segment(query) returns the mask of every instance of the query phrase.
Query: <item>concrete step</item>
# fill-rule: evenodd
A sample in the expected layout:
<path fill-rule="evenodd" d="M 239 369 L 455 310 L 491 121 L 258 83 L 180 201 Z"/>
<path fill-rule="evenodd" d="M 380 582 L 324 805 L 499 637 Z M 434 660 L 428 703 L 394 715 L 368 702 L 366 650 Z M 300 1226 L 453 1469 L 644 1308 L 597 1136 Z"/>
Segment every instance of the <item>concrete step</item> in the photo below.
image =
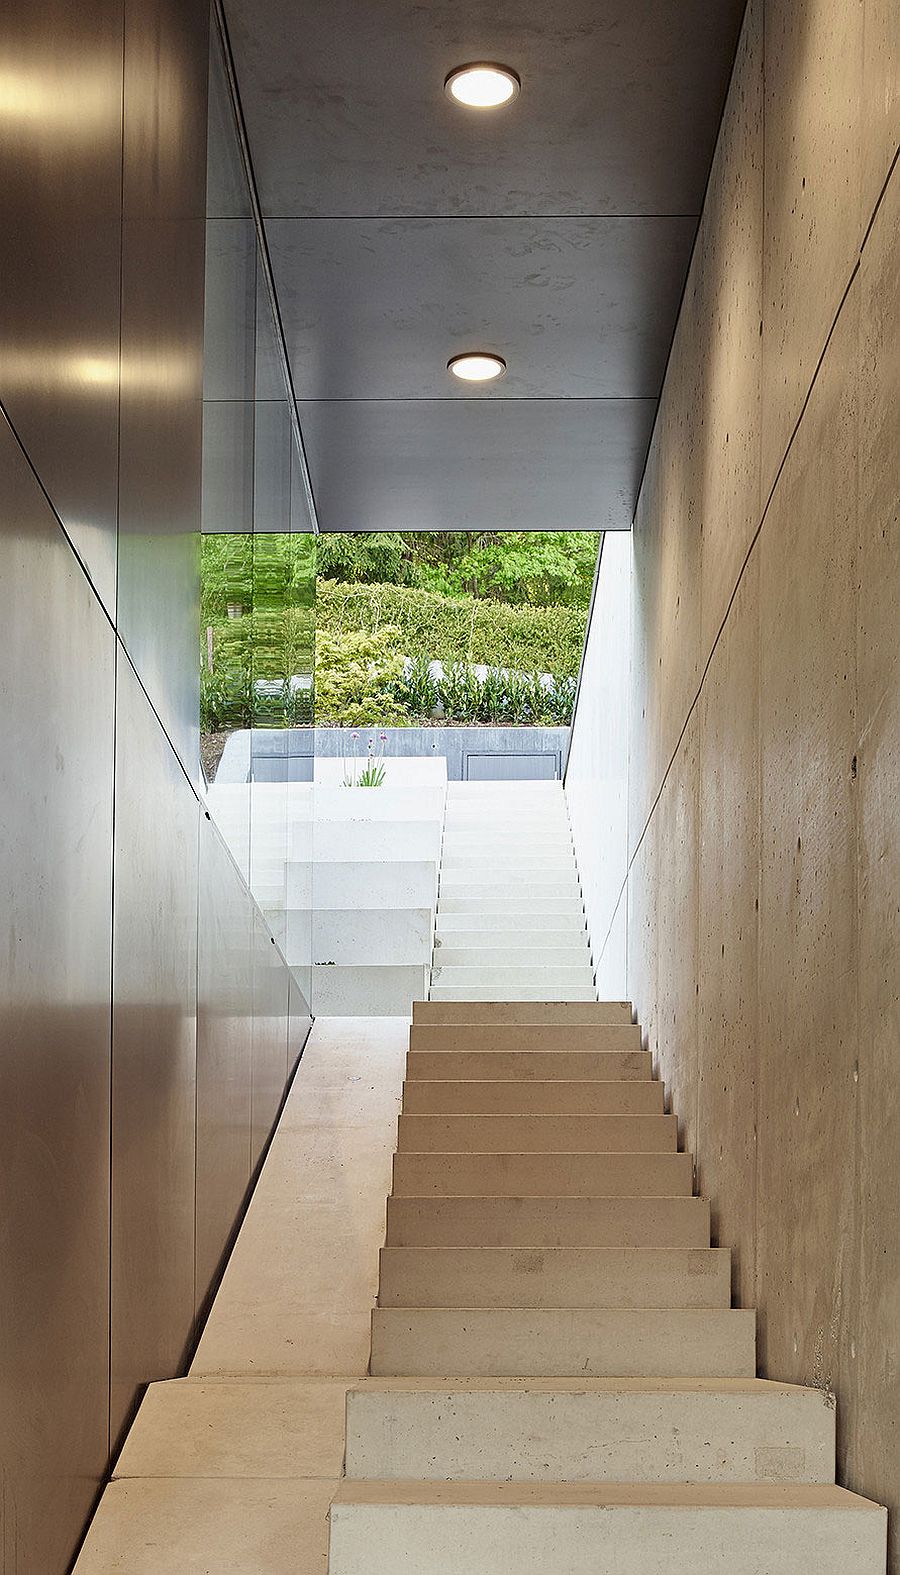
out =
<path fill-rule="evenodd" d="M 476 827 L 444 827 L 443 844 L 445 851 L 482 854 L 487 851 L 503 851 L 516 855 L 522 852 L 521 837 L 516 830 L 495 826 L 490 829 L 480 830 Z M 535 853 L 553 852 L 561 848 L 571 852 L 574 847 L 569 827 L 560 826 L 556 829 L 547 828 L 529 837 L 528 850 Z"/>
<path fill-rule="evenodd" d="M 564 1248 L 568 1247 L 707 1247 L 710 1243 L 710 1213 L 708 1200 L 694 1197 L 393 1197 L 388 1200 L 386 1244 L 392 1246 Z"/>
<path fill-rule="evenodd" d="M 499 968 L 522 967 L 536 968 L 540 967 L 563 968 L 591 966 L 591 955 L 585 939 L 573 945 L 538 944 L 530 946 L 524 942 L 517 946 L 498 946 L 479 943 L 468 947 L 450 945 L 436 937 L 433 958 L 434 969 L 452 967 L 495 969 Z"/>
<path fill-rule="evenodd" d="M 446 1051 L 518 1052 L 579 1051 L 610 1052 L 639 1051 L 641 1047 L 641 1030 L 639 1024 L 554 1022 L 546 1024 L 491 1022 L 480 1024 L 435 1024 L 416 1021 L 410 1029 L 410 1047 L 415 1050 Z"/>
<path fill-rule="evenodd" d="M 403 1153 L 393 1155 L 393 1192 L 398 1196 L 439 1196 L 608 1197 L 691 1196 L 693 1189 L 693 1156 L 681 1153 L 617 1153 L 613 1154 L 569 1153 Z"/>
<path fill-rule="evenodd" d="M 570 824 L 564 812 L 555 807 L 511 806 L 507 809 L 499 808 L 486 813 L 448 806 L 443 829 L 445 838 L 470 834 L 481 838 L 495 832 L 518 832 L 524 844 L 532 838 L 537 840 L 551 836 L 571 836 Z"/>
<path fill-rule="evenodd" d="M 373 1309 L 371 1373 L 377 1376 L 498 1376 L 649 1377 L 664 1373 L 676 1377 L 755 1377 L 755 1312 L 748 1310 L 721 1309 L 495 1308 L 378 1308 Z"/>
<path fill-rule="evenodd" d="M 404 1113 L 399 1116 L 398 1151 L 421 1153 L 512 1153 L 549 1155 L 559 1153 L 603 1154 L 674 1153 L 677 1149 L 677 1124 L 674 1114 L 575 1114 L 525 1113 L 500 1114 Z"/>
<path fill-rule="evenodd" d="M 529 795 L 564 798 L 563 784 L 557 779 L 532 779 L 507 782 L 498 780 L 448 782 L 447 792 L 448 800 L 474 801 L 493 796 L 503 799 L 513 799 L 518 795 Z"/>
<path fill-rule="evenodd" d="M 614 1379 L 606 1380 L 473 1379 L 455 1384 L 430 1380 L 375 1380 L 347 1391 L 346 1474 L 349 1479 L 700 1483 L 777 1481 L 833 1483 L 835 1467 L 835 1411 L 820 1390 L 749 1379 Z"/>
<path fill-rule="evenodd" d="M 443 841 L 445 849 L 471 845 L 480 849 L 491 841 L 511 851 L 524 851 L 547 846 L 573 846 L 571 829 L 567 820 L 558 815 L 520 811 L 506 816 L 477 817 L 450 812 L 446 817 L 443 830 Z"/>
<path fill-rule="evenodd" d="M 445 845 L 441 865 L 442 876 L 458 875 L 465 878 L 474 872 L 483 872 L 486 855 L 491 861 L 491 868 L 514 876 L 528 870 L 536 872 L 567 873 L 574 869 L 574 856 L 571 850 L 557 854 L 545 852 L 541 854 L 532 849 L 506 852 L 495 847 L 488 855 L 487 850 L 477 850 L 465 855 L 455 850 L 451 851 Z"/>
<path fill-rule="evenodd" d="M 633 1010 L 631 1002 L 545 1003 L 524 1004 L 516 1002 L 497 1001 L 490 1003 L 439 1003 L 418 1001 L 413 1003 L 413 1022 L 418 1023 L 508 1023 L 603 1024 L 632 1025 Z"/>
<path fill-rule="evenodd" d="M 587 961 L 580 966 L 548 965 L 524 967 L 483 964 L 477 967 L 443 966 L 439 961 L 432 967 L 431 984 L 459 988 L 468 985 L 478 988 L 491 989 L 495 995 L 513 994 L 519 985 L 531 988 L 541 988 L 547 997 L 568 998 L 570 988 L 591 988 L 593 981 L 593 970 Z"/>
<path fill-rule="evenodd" d="M 444 920 L 435 928 L 435 944 L 444 947 L 464 947 L 469 949 L 518 947 L 536 949 L 547 947 L 573 947 L 590 948 L 586 927 L 575 920 L 557 924 L 551 922 L 542 927 L 524 929 L 515 922 L 486 924 L 480 927 L 465 928 L 461 925 L 450 925 Z"/>
<path fill-rule="evenodd" d="M 505 869 L 520 865 L 526 861 L 530 864 L 549 861 L 571 865 L 575 857 L 573 844 L 568 838 L 561 836 L 539 839 L 529 838 L 525 849 L 518 834 L 512 833 L 505 837 L 500 833 L 492 833 L 479 840 L 445 836 L 442 846 L 442 861 L 445 867 L 449 862 L 469 864 L 478 861 L 492 860 Z"/>
<path fill-rule="evenodd" d="M 548 1570 L 567 1575 L 670 1575 L 676 1568 L 707 1575 L 848 1575 L 884 1575 L 886 1552 L 886 1512 L 843 1489 L 823 1484 L 651 1484 L 362 1482 L 343 1481 L 331 1506 L 329 1575 L 398 1575 L 402 1571 L 433 1575 L 547 1575 Z"/>
<path fill-rule="evenodd" d="M 508 899 L 520 892 L 524 901 L 530 905 L 530 897 L 576 900 L 581 893 L 577 873 L 549 872 L 545 874 L 522 872 L 515 876 L 499 877 L 496 871 L 483 869 L 480 877 L 441 874 L 439 886 L 439 900 L 443 901 L 466 896 L 490 899 Z"/>
<path fill-rule="evenodd" d="M 527 1082 L 484 1080 L 474 1081 L 451 1080 L 431 1081 L 406 1081 L 403 1091 L 403 1113 L 423 1115 L 454 1114 L 486 1115 L 547 1114 L 584 1117 L 595 1115 L 661 1115 L 664 1110 L 664 1085 L 657 1081 L 619 1081 L 615 1082 L 534 1080 Z"/>
<path fill-rule="evenodd" d="M 497 987 L 493 985 L 485 986 L 465 986 L 436 984 L 432 983 L 429 988 L 429 998 L 441 1002 L 478 999 L 487 1002 L 495 1000 L 497 995 Z M 573 1002 L 593 1002 L 596 998 L 596 990 L 593 984 L 581 986 L 570 986 L 565 991 L 566 999 Z M 524 1002 L 530 1000 L 542 1000 L 546 998 L 546 988 L 542 986 L 526 987 L 517 987 L 513 993 L 514 999 Z"/>
<path fill-rule="evenodd" d="M 652 1060 L 650 1052 L 638 1049 L 625 1051 L 539 1050 L 504 1051 L 499 1049 L 469 1050 L 440 1049 L 436 1051 L 412 1048 L 407 1056 L 407 1076 L 409 1080 L 485 1079 L 522 1082 L 551 1080 L 642 1081 L 651 1080 Z"/>
<path fill-rule="evenodd" d="M 550 914 L 580 917 L 580 922 L 584 924 L 584 912 L 582 899 L 569 896 L 551 896 L 538 893 L 530 897 L 510 896 L 504 887 L 500 896 L 482 890 L 477 896 L 445 892 L 440 893 L 438 900 L 438 914 L 440 919 L 450 914 L 478 915 L 485 917 L 492 915 L 519 915 L 526 923 L 533 922 L 537 917 Z"/>
<path fill-rule="evenodd" d="M 726 1308 L 730 1306 L 731 1255 L 729 1249 L 615 1248 L 493 1248 L 479 1246 L 458 1248 L 434 1247 L 383 1247 L 380 1256 L 378 1306 L 411 1309 L 422 1307 L 454 1308 Z"/>

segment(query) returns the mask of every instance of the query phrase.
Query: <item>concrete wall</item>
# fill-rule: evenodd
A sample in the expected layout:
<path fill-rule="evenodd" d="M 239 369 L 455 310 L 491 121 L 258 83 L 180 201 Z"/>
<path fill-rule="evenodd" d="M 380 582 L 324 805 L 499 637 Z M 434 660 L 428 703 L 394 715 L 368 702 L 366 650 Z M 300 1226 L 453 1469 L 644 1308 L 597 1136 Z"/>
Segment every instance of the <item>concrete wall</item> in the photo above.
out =
<path fill-rule="evenodd" d="M 626 901 L 620 901 L 627 876 L 628 753 L 628 698 L 632 541 L 626 533 L 607 533 L 602 539 L 591 613 L 592 637 L 586 646 L 580 679 L 580 693 L 586 701 L 577 710 L 565 776 L 565 790 L 585 905 L 587 926 L 597 970 L 596 984 L 601 1000 L 626 998 Z"/>
<path fill-rule="evenodd" d="M 735 1293 L 761 1310 L 761 1371 L 837 1391 L 841 1481 L 893 1508 L 892 1571 L 900 1570 L 900 1234 L 897 1205 L 900 1146 L 900 289 L 900 14 L 894 0 L 751 0 L 639 503 L 633 540 L 631 609 L 627 922 L 628 985 L 714 1207 L 716 1239 L 735 1248 Z"/>
<path fill-rule="evenodd" d="M 446 759 L 447 781 L 556 779 L 561 776 L 569 738 L 568 726 L 463 726 L 359 729 L 359 742 L 354 746 L 347 728 L 292 728 L 279 731 L 262 728 L 230 735 L 216 774 L 216 783 L 246 781 L 251 773 L 256 781 L 311 780 L 313 769 L 311 760 L 353 756 L 353 749 L 365 755 L 367 739 L 385 733 L 384 756 L 388 760 L 396 756 Z"/>

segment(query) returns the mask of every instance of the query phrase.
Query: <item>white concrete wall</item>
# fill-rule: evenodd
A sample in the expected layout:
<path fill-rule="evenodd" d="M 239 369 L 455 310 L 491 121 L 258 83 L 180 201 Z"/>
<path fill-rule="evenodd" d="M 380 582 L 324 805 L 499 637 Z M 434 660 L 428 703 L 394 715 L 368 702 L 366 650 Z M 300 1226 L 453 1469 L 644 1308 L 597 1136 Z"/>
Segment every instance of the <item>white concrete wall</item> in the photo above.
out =
<path fill-rule="evenodd" d="M 632 581 L 632 539 L 629 533 L 613 533 L 604 536 L 565 781 L 566 795 L 600 999 L 626 998 L 626 906 L 628 774 L 629 662 Z"/>

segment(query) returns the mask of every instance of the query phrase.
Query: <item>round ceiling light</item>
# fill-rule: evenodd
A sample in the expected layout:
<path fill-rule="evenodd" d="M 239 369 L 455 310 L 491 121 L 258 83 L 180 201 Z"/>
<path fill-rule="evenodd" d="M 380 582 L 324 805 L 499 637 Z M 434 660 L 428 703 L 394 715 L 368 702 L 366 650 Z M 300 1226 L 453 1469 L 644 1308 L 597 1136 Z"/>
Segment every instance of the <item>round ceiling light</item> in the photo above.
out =
<path fill-rule="evenodd" d="M 481 109 L 497 107 L 509 102 L 518 96 L 521 85 L 520 78 L 510 67 L 490 62 L 473 62 L 456 68 L 448 74 L 444 84 L 445 92 L 455 101 L 467 107 Z"/>
<path fill-rule="evenodd" d="M 465 353 L 454 356 L 447 362 L 448 370 L 456 377 L 464 381 L 478 383 L 490 381 L 504 376 L 507 369 L 505 360 L 500 356 L 491 352 L 478 351 Z"/>

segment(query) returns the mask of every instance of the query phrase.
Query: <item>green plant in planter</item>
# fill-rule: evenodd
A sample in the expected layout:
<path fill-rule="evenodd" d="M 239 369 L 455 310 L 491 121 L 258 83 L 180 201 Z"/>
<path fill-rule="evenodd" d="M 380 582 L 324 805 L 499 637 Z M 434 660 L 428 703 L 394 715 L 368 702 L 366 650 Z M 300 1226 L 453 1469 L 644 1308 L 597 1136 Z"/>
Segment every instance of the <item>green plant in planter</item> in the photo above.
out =
<path fill-rule="evenodd" d="M 354 785 L 360 787 L 379 787 L 385 780 L 385 766 L 381 763 L 371 762 L 358 774 Z"/>
<path fill-rule="evenodd" d="M 368 742 L 368 751 L 365 765 L 359 770 L 356 752 L 356 743 L 360 735 L 355 731 L 350 735 L 353 742 L 353 753 L 350 759 L 343 759 L 342 784 L 347 787 L 380 787 L 385 779 L 384 748 L 388 735 L 383 732 L 379 734 L 380 752 L 376 755 L 374 751 L 374 739 L 370 738 Z"/>

